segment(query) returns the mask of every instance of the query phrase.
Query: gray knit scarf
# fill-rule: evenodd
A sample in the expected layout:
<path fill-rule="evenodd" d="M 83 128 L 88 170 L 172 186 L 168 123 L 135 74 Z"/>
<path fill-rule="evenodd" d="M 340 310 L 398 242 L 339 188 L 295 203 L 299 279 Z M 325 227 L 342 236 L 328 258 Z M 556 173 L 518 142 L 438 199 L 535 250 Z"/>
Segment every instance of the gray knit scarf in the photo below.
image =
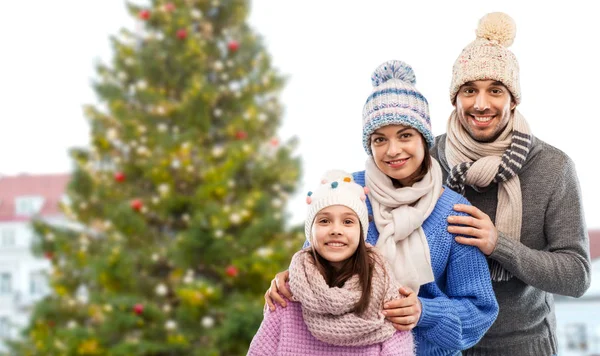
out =
<path fill-rule="evenodd" d="M 474 140 L 461 124 L 455 109 L 448 120 L 446 144 L 446 158 L 451 170 L 446 183 L 450 188 L 464 195 L 466 185 L 471 186 L 475 189 L 487 187 L 492 184 L 498 183 L 498 202 L 495 220 L 496 228 L 510 238 L 520 241 L 522 220 L 522 199 L 519 174 L 531 148 L 532 140 L 530 129 L 524 117 L 516 110 L 506 127 L 495 141 L 483 143 Z M 489 259 L 491 278 L 495 281 L 508 281 L 512 276 L 511 272 L 506 271 L 497 261 Z"/>
<path fill-rule="evenodd" d="M 399 286 L 393 278 L 382 256 L 372 249 L 370 254 L 374 261 L 371 296 L 368 307 L 363 314 L 359 315 L 351 311 L 360 298 L 362 293 L 357 274 L 347 280 L 343 287 L 329 287 L 324 278 L 317 268 L 311 256 L 312 252 L 308 248 L 298 252 L 293 256 L 289 270 L 289 284 L 294 300 L 300 302 L 304 321 L 313 336 L 323 342 L 339 346 L 362 346 L 380 343 L 390 338 L 396 331 L 391 322 L 387 321 L 382 313 L 383 303 L 400 297 L 398 290 Z"/>

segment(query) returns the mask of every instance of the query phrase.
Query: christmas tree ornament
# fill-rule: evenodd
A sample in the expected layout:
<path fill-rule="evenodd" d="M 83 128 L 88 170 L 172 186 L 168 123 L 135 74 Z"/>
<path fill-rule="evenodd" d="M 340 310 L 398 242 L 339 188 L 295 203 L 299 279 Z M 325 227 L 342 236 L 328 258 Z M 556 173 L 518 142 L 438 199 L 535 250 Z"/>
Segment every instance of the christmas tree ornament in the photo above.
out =
<path fill-rule="evenodd" d="M 146 81 L 144 80 L 139 80 L 136 84 L 136 88 L 139 90 L 143 90 L 147 89 L 148 85 Z"/>
<path fill-rule="evenodd" d="M 69 329 L 73 329 L 77 327 L 78 324 L 77 323 L 75 320 L 70 320 L 67 324 L 67 328 Z"/>
<path fill-rule="evenodd" d="M 222 62 L 217 60 L 218 61 L 215 61 L 213 65 L 213 69 L 218 72 L 222 71 L 224 68 L 224 66 Z"/>
<path fill-rule="evenodd" d="M 276 198 L 274 199 L 273 199 L 271 203 L 273 207 L 278 208 L 280 208 L 283 204 L 282 200 L 277 198 Z"/>
<path fill-rule="evenodd" d="M 159 259 L 159 254 L 155 253 L 154 252 L 151 256 L 151 260 L 154 262 L 157 262 Z"/>
<path fill-rule="evenodd" d="M 209 316 L 204 316 L 201 321 L 201 325 L 205 328 L 211 328 L 214 326 L 215 322 L 213 317 Z"/>
<path fill-rule="evenodd" d="M 164 11 L 168 12 L 172 12 L 174 11 L 176 7 L 174 3 L 170 2 L 164 5 Z"/>
<path fill-rule="evenodd" d="M 172 320 L 168 320 L 165 324 L 165 329 L 169 330 L 170 331 L 175 330 L 177 328 L 177 324 L 176 322 Z"/>
<path fill-rule="evenodd" d="M 186 284 L 191 284 L 194 280 L 194 279 L 193 275 L 186 275 L 183 279 L 183 283 Z"/>
<path fill-rule="evenodd" d="M 242 219 L 242 217 L 238 214 L 236 213 L 232 213 L 229 218 L 232 224 L 236 225 L 240 223 Z"/>
<path fill-rule="evenodd" d="M 215 238 L 219 239 L 223 237 L 224 235 L 224 234 L 223 230 L 217 229 L 219 230 L 215 230 L 214 234 Z"/>
<path fill-rule="evenodd" d="M 263 122 L 267 120 L 267 115 L 263 113 L 260 113 L 258 116 L 259 121 Z"/>
<path fill-rule="evenodd" d="M 162 309 L 164 313 L 167 313 L 171 312 L 172 309 L 170 305 L 168 304 L 164 304 L 166 305 L 163 305 Z"/>
<path fill-rule="evenodd" d="M 201 11 L 197 9 L 192 9 L 190 13 L 191 17 L 197 20 L 202 18 L 202 13 Z"/>
<path fill-rule="evenodd" d="M 266 247 L 261 247 L 256 250 L 256 255 L 262 258 L 266 258 L 270 257 L 273 253 L 274 252 L 272 248 Z"/>
<path fill-rule="evenodd" d="M 107 138 L 112 141 L 116 140 L 118 137 L 118 133 L 116 129 L 115 128 L 111 128 L 107 130 Z"/>
<path fill-rule="evenodd" d="M 49 260 L 52 260 L 54 258 L 54 254 L 52 252 L 48 251 L 47 250 L 44 254 L 45 258 Z"/>
<path fill-rule="evenodd" d="M 171 167 L 174 169 L 179 169 L 181 166 L 181 162 L 177 159 L 173 159 L 171 163 Z"/>
<path fill-rule="evenodd" d="M 144 312 L 144 305 L 140 303 L 133 305 L 133 310 L 135 314 L 140 315 Z"/>
<path fill-rule="evenodd" d="M 164 296 L 167 294 L 168 290 L 167 286 L 161 283 L 157 285 L 155 289 L 155 293 L 159 296 L 163 297 Z"/>
<path fill-rule="evenodd" d="M 132 200 L 131 199 L 130 206 L 134 211 L 140 212 L 144 206 L 142 200 L 137 198 Z"/>
<path fill-rule="evenodd" d="M 116 172 L 114 175 L 114 177 L 115 181 L 121 183 L 125 181 L 126 177 L 126 175 L 122 172 Z"/>
<path fill-rule="evenodd" d="M 151 200 L 154 205 L 158 205 L 160 202 L 160 198 L 157 196 L 153 196 L 151 199 Z"/>
<path fill-rule="evenodd" d="M 244 144 L 242 147 L 242 151 L 246 153 L 250 153 L 252 150 L 252 146 L 248 145 L 249 144 Z M 243 138 L 246 138 L 247 136 L 247 135 L 246 133 L 246 137 Z"/>
<path fill-rule="evenodd" d="M 235 41 L 236 40 L 231 40 L 228 44 L 227 46 L 229 51 L 232 52 L 232 53 L 237 51 L 238 50 L 240 46 L 239 42 Z"/>
<path fill-rule="evenodd" d="M 227 67 L 232 68 L 233 68 L 235 64 L 233 60 L 229 59 L 226 63 Z"/>
<path fill-rule="evenodd" d="M 243 140 L 247 138 L 248 137 L 248 133 L 246 131 L 240 130 L 241 131 L 237 131 L 235 135 L 236 139 L 241 140 Z"/>
<path fill-rule="evenodd" d="M 169 184 L 163 183 L 158 186 L 158 190 L 161 196 L 167 196 L 170 190 Z"/>
<path fill-rule="evenodd" d="M 138 15 L 139 18 L 143 20 L 148 20 L 150 18 L 150 14 L 151 14 L 149 10 L 145 9 L 146 10 L 141 10 Z"/>
<path fill-rule="evenodd" d="M 184 28 L 180 28 L 182 29 L 177 30 L 176 35 L 178 39 L 182 40 L 187 38 L 188 34 L 186 29 Z"/>
<path fill-rule="evenodd" d="M 214 108 L 213 115 L 217 118 L 218 118 L 222 116 L 223 111 L 221 109 L 217 108 L 215 110 Z"/>
<path fill-rule="evenodd" d="M 270 145 L 273 147 L 278 147 L 279 145 L 279 139 L 275 137 L 270 140 Z"/>
<path fill-rule="evenodd" d="M 54 241 L 55 235 L 51 232 L 49 232 L 44 235 L 46 240 L 50 242 Z"/>
<path fill-rule="evenodd" d="M 235 265 L 231 265 L 227 267 L 225 271 L 226 274 L 231 277 L 235 277 L 237 276 L 239 272 L 237 268 L 237 267 L 233 266 Z"/>
<path fill-rule="evenodd" d="M 161 123 L 157 125 L 157 128 L 159 132 L 163 133 L 167 131 L 168 131 L 168 125 L 164 124 L 165 123 Z"/>
<path fill-rule="evenodd" d="M 117 73 L 118 78 L 122 81 L 125 81 L 127 78 L 127 74 L 125 72 L 121 71 Z"/>
<path fill-rule="evenodd" d="M 108 312 L 109 313 L 113 311 L 113 309 L 112 305 L 108 304 L 105 304 L 103 307 L 104 311 Z"/>

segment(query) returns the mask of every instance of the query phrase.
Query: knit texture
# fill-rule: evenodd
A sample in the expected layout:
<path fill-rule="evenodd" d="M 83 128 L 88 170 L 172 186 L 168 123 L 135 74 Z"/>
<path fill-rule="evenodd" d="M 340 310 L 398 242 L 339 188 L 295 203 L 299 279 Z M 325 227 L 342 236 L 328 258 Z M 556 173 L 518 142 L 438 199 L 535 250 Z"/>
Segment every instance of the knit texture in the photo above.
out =
<path fill-rule="evenodd" d="M 463 194 L 466 185 L 478 188 L 485 188 L 492 184 L 499 184 L 498 197 L 498 206 L 496 216 L 496 226 L 498 230 L 517 239 L 521 235 L 522 215 L 522 199 L 520 186 L 519 173 L 528 155 L 532 141 L 529 127 L 524 117 L 516 109 L 513 116 L 499 136 L 494 142 L 479 142 L 472 138 L 461 123 L 455 109 L 448 120 L 445 155 L 447 162 L 452 168 L 447 179 L 448 186 L 459 193 Z M 493 261 L 490 264 L 491 277 L 495 281 L 506 281 L 513 276 L 499 264 Z"/>
<path fill-rule="evenodd" d="M 589 241 L 582 206 L 582 197 L 573 161 L 562 152 L 532 135 L 532 145 L 527 159 L 519 175 L 523 205 L 521 235 L 515 238 L 501 233 L 496 247 L 490 258 L 498 262 L 514 276 L 509 281 L 492 283 L 500 308 L 500 312 L 496 321 L 478 344 L 470 350 L 464 351 L 463 355 L 518 355 L 527 356 L 550 355 L 557 353 L 556 325 L 553 293 L 575 297 L 583 295 L 590 283 Z M 465 187 L 465 197 L 495 221 L 498 202 L 498 186 L 494 184 L 483 191 L 477 191 L 470 187 Z M 446 135 L 436 138 L 436 146 L 430 153 L 439 160 L 446 177 L 451 169 L 445 159 Z"/>
<path fill-rule="evenodd" d="M 343 205 L 353 210 L 357 215 L 360 221 L 363 236 L 367 236 L 368 216 L 365 203 L 366 199 L 366 189 L 354 182 L 351 174 L 340 170 L 330 170 L 325 173 L 322 178 L 318 187 L 313 191 L 308 192 L 306 200 L 308 207 L 307 216 L 305 222 L 305 233 L 307 241 L 311 242 L 311 232 L 315 216 L 323 209 L 329 206 L 336 205 Z"/>
<path fill-rule="evenodd" d="M 444 355 L 459 355 L 461 350 L 469 348 L 478 342 L 495 320 L 498 313 L 498 306 L 493 292 L 486 260 L 484 256 L 477 248 L 459 244 L 454 241 L 455 236 L 447 231 L 447 216 L 452 215 L 465 215 L 453 211 L 454 204 L 469 204 L 466 199 L 450 189 L 446 188 L 440 197 L 433 211 L 423 223 L 423 229 L 428 242 L 435 281 L 422 286 L 418 295 L 423 308 L 420 320 L 413 330 L 417 347 L 417 355 L 431 356 Z M 377 242 L 379 236 L 375 224 L 370 222 L 367 242 L 373 244 Z M 353 173 L 356 182 L 362 186 L 365 182 L 364 171 Z M 372 213 L 370 202 L 367 198 L 368 211 Z"/>
<path fill-rule="evenodd" d="M 365 356 L 407 356 L 414 355 L 414 346 L 413 337 L 410 332 L 397 332 L 390 338 L 383 342 L 367 346 L 352 347 L 331 345 L 318 340 L 309 331 L 303 319 L 301 305 L 296 302 L 287 301 L 287 307 L 283 308 L 279 306 L 274 312 L 266 308 L 261 326 L 251 342 L 247 355 L 252 356 L 344 356 L 348 355 Z"/>
<path fill-rule="evenodd" d="M 455 103 L 457 93 L 460 87 L 467 82 L 481 80 L 494 80 L 502 82 L 509 89 L 517 105 L 521 100 L 521 93 L 519 81 L 519 67 L 516 57 L 508 48 L 513 42 L 516 34 L 516 25 L 511 17 L 503 13 L 490 13 L 480 19 L 476 34 L 476 39 L 464 48 L 462 52 L 455 62 L 453 69 L 452 79 L 450 87 L 450 102 Z"/>
<path fill-rule="evenodd" d="M 289 284 L 294 300 L 301 303 L 304 320 L 312 335 L 321 341 L 338 346 L 362 346 L 380 343 L 390 338 L 397 331 L 390 322 L 386 320 L 382 313 L 383 303 L 400 297 L 398 292 L 399 286 L 393 278 L 390 270 L 383 258 L 372 246 L 368 245 L 369 253 L 373 266 L 370 300 L 367 308 L 360 316 L 352 311 L 362 295 L 358 275 L 353 276 L 341 287 L 330 287 L 315 265 L 311 249 L 305 249 L 298 252 L 293 256 L 289 269 Z"/>
<path fill-rule="evenodd" d="M 372 76 L 373 91 L 366 101 L 363 110 L 363 145 L 367 154 L 371 157 L 370 136 L 375 130 L 388 125 L 402 125 L 412 127 L 422 134 L 429 147 L 433 147 L 434 137 L 431 130 L 431 126 L 428 103 L 424 96 L 414 87 L 416 80 L 412 67 L 402 61 L 392 60 L 384 63 L 377 67 Z"/>

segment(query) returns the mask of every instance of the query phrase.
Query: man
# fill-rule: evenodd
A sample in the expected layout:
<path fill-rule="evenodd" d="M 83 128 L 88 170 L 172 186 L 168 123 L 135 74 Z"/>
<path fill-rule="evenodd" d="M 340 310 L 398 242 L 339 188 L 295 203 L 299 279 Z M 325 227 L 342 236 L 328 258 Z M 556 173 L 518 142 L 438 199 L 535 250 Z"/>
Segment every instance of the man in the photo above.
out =
<path fill-rule="evenodd" d="M 432 152 L 442 166 L 447 186 L 464 194 L 473 206 L 456 205 L 455 210 L 467 213 L 471 217 L 449 216 L 449 231 L 458 235 L 457 242 L 478 247 L 488 258 L 494 289 L 500 308 L 497 320 L 477 345 L 462 354 L 471 355 L 557 355 L 556 324 L 552 293 L 577 297 L 583 295 L 590 283 L 589 241 L 585 224 L 579 185 L 573 162 L 565 153 L 533 136 L 525 119 L 516 108 L 520 102 L 519 69 L 516 57 L 507 47 L 512 44 L 516 31 L 514 21 L 504 13 L 491 13 L 480 20 L 476 40 L 464 48 L 454 65 L 450 94 L 455 109 L 449 118 L 447 134 L 437 137 Z"/>

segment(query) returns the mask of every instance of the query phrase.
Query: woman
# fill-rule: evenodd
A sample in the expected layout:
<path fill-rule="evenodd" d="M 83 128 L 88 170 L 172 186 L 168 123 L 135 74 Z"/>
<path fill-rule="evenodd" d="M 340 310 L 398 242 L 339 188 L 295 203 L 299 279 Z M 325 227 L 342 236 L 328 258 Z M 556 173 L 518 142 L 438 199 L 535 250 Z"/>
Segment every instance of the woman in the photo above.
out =
<path fill-rule="evenodd" d="M 368 155 L 365 171 L 354 173 L 355 182 L 369 188 L 367 207 L 374 220 L 369 225 L 367 242 L 376 246 L 386 258 L 401 286 L 400 293 L 407 297 L 385 303 L 383 312 L 399 331 L 413 329 L 418 355 L 455 355 L 477 343 L 497 317 L 498 307 L 492 287 L 485 257 L 476 247 L 458 244 L 455 240 L 456 236 L 448 232 L 447 216 L 458 214 L 453 210 L 454 204 L 470 204 L 462 196 L 442 186 L 441 169 L 437 161 L 430 156 L 428 149 L 432 147 L 434 139 L 432 134 L 427 100 L 414 88 L 415 76 L 411 67 L 402 61 L 388 61 L 378 67 L 371 78 L 374 88 L 363 109 L 363 145 Z M 292 297 L 284 284 L 288 274 L 284 271 L 276 276 L 265 296 L 268 306 L 275 309 L 273 301 L 285 307 L 285 302 L 280 295 Z"/>

